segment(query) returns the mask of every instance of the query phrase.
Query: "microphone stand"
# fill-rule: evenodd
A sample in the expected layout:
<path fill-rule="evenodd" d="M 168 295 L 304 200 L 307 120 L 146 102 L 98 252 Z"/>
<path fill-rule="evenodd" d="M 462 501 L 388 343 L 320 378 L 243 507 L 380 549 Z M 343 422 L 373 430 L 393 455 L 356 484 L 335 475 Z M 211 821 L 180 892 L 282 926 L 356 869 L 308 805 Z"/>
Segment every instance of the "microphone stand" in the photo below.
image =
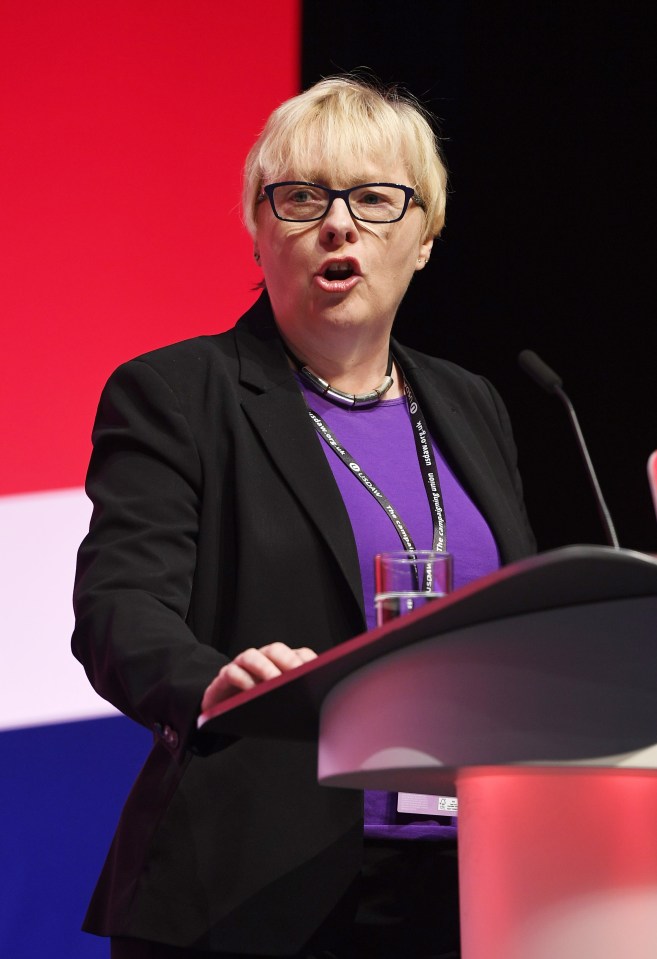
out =
<path fill-rule="evenodd" d="M 572 403 L 562 387 L 562 379 L 532 350 L 523 350 L 518 357 L 519 366 L 547 392 L 558 396 L 566 409 L 575 434 L 578 448 L 582 456 L 590 483 L 593 490 L 599 515 L 603 526 L 608 544 L 615 549 L 621 549 L 612 519 L 601 489 L 576 412 Z"/>

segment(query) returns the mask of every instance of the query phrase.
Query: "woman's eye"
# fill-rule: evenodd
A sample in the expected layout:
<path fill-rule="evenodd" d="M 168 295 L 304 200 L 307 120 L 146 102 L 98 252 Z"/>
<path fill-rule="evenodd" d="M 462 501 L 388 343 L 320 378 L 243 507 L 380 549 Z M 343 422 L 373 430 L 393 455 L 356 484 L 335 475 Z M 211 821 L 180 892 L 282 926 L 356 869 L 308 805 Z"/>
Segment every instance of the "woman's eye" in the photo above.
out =
<path fill-rule="evenodd" d="M 359 202 L 363 203 L 366 205 L 376 205 L 382 201 L 382 197 L 377 194 L 373 193 L 368 193 L 360 196 Z"/>
<path fill-rule="evenodd" d="M 308 187 L 298 187 L 289 189 L 291 190 L 285 196 L 286 201 L 295 204 L 302 204 L 322 202 L 323 198 L 318 190 Z"/>

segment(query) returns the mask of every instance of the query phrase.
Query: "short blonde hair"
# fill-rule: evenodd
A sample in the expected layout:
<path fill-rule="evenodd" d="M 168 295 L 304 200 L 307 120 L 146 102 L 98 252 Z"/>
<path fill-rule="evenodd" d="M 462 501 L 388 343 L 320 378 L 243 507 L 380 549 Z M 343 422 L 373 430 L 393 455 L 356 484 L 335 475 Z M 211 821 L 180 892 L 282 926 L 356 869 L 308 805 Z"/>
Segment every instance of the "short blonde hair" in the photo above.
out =
<path fill-rule="evenodd" d="M 413 187 L 423 203 L 425 219 L 424 240 L 438 235 L 444 225 L 447 175 L 437 139 L 427 119 L 428 115 L 410 95 L 395 88 L 383 89 L 350 74 L 324 79 L 299 95 L 284 102 L 270 116 L 260 136 L 248 154 L 244 169 L 243 214 L 246 227 L 254 238 L 256 231 L 255 212 L 258 198 L 264 184 L 291 175 L 311 182 L 316 174 L 317 157 L 322 157 L 337 179 L 345 184 L 346 171 L 360 161 L 364 163 L 380 157 L 398 157 L 405 162 Z"/>

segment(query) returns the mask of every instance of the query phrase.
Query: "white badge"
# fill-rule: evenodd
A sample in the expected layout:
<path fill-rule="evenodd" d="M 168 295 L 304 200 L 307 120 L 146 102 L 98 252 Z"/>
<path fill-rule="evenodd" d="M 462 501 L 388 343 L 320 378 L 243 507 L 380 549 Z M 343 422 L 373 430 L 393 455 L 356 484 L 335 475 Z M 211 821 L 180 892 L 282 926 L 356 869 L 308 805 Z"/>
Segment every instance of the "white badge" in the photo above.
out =
<path fill-rule="evenodd" d="M 437 815 L 458 816 L 458 800 L 454 797 L 428 795 L 400 792 L 398 795 L 397 812 L 425 815 Z"/>

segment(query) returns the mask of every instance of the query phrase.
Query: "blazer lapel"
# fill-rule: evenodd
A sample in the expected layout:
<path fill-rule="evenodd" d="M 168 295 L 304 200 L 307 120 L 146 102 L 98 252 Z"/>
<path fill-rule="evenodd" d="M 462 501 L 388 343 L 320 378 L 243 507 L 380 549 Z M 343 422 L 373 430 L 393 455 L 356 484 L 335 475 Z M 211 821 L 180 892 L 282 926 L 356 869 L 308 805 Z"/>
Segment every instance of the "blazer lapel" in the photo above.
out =
<path fill-rule="evenodd" d="M 352 529 L 342 498 L 308 415 L 306 405 L 295 381 L 274 323 L 267 295 L 263 294 L 252 309 L 238 323 L 235 329 L 236 342 L 240 363 L 240 381 L 243 386 L 242 408 L 259 436 L 270 457 L 334 555 L 364 621 L 364 605 L 358 557 Z"/>

